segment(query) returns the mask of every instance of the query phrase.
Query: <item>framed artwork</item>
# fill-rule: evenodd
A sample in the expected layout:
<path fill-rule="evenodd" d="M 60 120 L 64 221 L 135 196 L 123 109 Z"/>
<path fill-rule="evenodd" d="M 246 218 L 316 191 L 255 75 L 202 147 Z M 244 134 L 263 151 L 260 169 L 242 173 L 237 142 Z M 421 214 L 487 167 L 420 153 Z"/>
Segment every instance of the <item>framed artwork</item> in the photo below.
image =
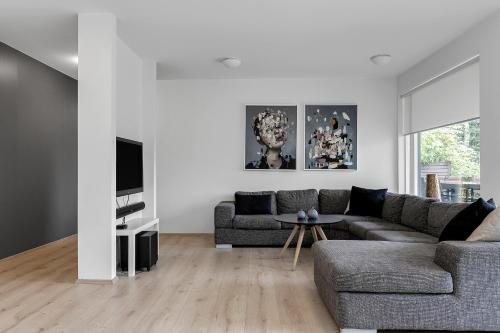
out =
<path fill-rule="evenodd" d="M 297 124 L 297 105 L 247 105 L 245 119 L 245 170 L 296 170 Z"/>
<path fill-rule="evenodd" d="M 357 105 L 349 105 L 306 105 L 304 123 L 305 143 L 305 170 L 316 170 L 357 169 Z"/>

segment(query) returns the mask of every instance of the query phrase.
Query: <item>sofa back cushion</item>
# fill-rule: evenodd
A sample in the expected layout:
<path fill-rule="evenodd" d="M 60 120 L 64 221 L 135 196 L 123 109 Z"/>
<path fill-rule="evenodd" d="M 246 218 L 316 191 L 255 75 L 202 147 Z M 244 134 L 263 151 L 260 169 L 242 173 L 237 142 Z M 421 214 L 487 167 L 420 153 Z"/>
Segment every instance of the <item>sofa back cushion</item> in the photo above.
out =
<path fill-rule="evenodd" d="M 383 206 L 382 215 L 382 219 L 392 223 L 401 224 L 401 218 L 403 207 L 405 201 L 406 195 L 404 194 L 399 194 L 387 192 L 386 194 L 385 201 Z"/>
<path fill-rule="evenodd" d="M 404 203 L 401 218 L 401 224 L 408 226 L 421 232 L 427 233 L 427 221 L 429 209 L 431 204 L 437 201 L 436 199 L 427 198 L 410 195 L 407 195 Z"/>
<path fill-rule="evenodd" d="M 321 189 L 319 192 L 319 214 L 344 214 L 348 205 L 350 197 L 350 190 Z"/>
<path fill-rule="evenodd" d="M 450 221 L 454 217 L 461 211 L 469 205 L 468 203 L 449 203 L 435 202 L 430 205 L 428 217 L 428 228 L 427 232 L 433 236 L 439 237 L 444 228 Z"/>
<path fill-rule="evenodd" d="M 310 189 L 306 190 L 301 190 L 277 191 L 277 196 L 278 214 L 289 214 L 296 213 L 300 210 L 304 210 L 306 211 L 311 208 L 318 209 L 318 193 L 316 189 Z"/>
<path fill-rule="evenodd" d="M 235 197 L 238 196 L 254 196 L 261 195 L 266 196 L 271 195 L 271 214 L 275 215 L 277 214 L 277 210 L 276 193 L 272 191 L 263 191 L 251 192 L 239 191 L 235 193 Z"/>

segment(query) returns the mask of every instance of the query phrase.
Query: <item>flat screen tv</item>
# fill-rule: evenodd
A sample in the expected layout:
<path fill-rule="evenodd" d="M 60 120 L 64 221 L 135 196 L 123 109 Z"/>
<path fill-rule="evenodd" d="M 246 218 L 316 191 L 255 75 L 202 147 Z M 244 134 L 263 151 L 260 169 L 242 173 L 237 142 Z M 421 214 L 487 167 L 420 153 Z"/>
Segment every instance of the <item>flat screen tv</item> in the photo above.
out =
<path fill-rule="evenodd" d="M 143 190 L 143 156 L 142 143 L 135 141 L 118 137 L 117 136 L 116 143 L 116 197 L 142 192 Z"/>

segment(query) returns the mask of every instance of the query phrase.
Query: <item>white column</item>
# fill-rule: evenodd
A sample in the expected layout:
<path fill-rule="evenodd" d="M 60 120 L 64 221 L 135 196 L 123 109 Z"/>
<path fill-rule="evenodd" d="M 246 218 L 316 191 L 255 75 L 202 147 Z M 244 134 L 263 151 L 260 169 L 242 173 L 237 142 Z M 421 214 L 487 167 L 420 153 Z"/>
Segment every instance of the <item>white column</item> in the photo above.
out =
<path fill-rule="evenodd" d="M 156 202 L 156 149 L 157 103 L 156 62 L 147 59 L 143 59 L 143 78 L 142 87 L 143 91 L 142 95 L 143 101 L 143 117 L 142 126 L 143 148 L 144 189 L 143 197 L 146 207 L 143 213 L 143 217 L 157 217 Z"/>
<path fill-rule="evenodd" d="M 116 120 L 116 18 L 110 13 L 86 13 L 78 15 L 78 54 L 79 58 L 78 73 L 78 279 L 82 281 L 89 280 L 113 280 L 116 276 L 116 232 L 114 224 L 115 206 L 115 169 L 116 157 L 115 152 Z"/>

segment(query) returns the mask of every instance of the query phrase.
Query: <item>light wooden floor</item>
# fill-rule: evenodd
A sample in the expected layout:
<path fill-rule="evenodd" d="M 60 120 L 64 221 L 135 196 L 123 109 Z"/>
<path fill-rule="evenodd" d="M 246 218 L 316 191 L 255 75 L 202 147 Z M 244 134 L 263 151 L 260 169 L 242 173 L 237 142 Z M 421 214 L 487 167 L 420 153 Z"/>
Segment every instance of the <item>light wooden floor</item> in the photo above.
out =
<path fill-rule="evenodd" d="M 71 239 L 26 253 L 0 262 L 0 332 L 38 332 L 43 331 L 66 332 L 307 332 L 338 332 L 337 327 L 318 296 L 313 280 L 313 269 L 310 249 L 303 249 L 296 271 L 291 270 L 293 249 L 289 249 L 282 259 L 277 258 L 280 248 L 237 248 L 230 250 L 215 250 L 210 236 L 171 236 L 161 235 L 160 258 L 157 268 L 147 273 L 142 273 L 131 279 L 122 276 L 115 285 L 89 285 L 75 284 L 77 263 L 76 239 Z"/>

